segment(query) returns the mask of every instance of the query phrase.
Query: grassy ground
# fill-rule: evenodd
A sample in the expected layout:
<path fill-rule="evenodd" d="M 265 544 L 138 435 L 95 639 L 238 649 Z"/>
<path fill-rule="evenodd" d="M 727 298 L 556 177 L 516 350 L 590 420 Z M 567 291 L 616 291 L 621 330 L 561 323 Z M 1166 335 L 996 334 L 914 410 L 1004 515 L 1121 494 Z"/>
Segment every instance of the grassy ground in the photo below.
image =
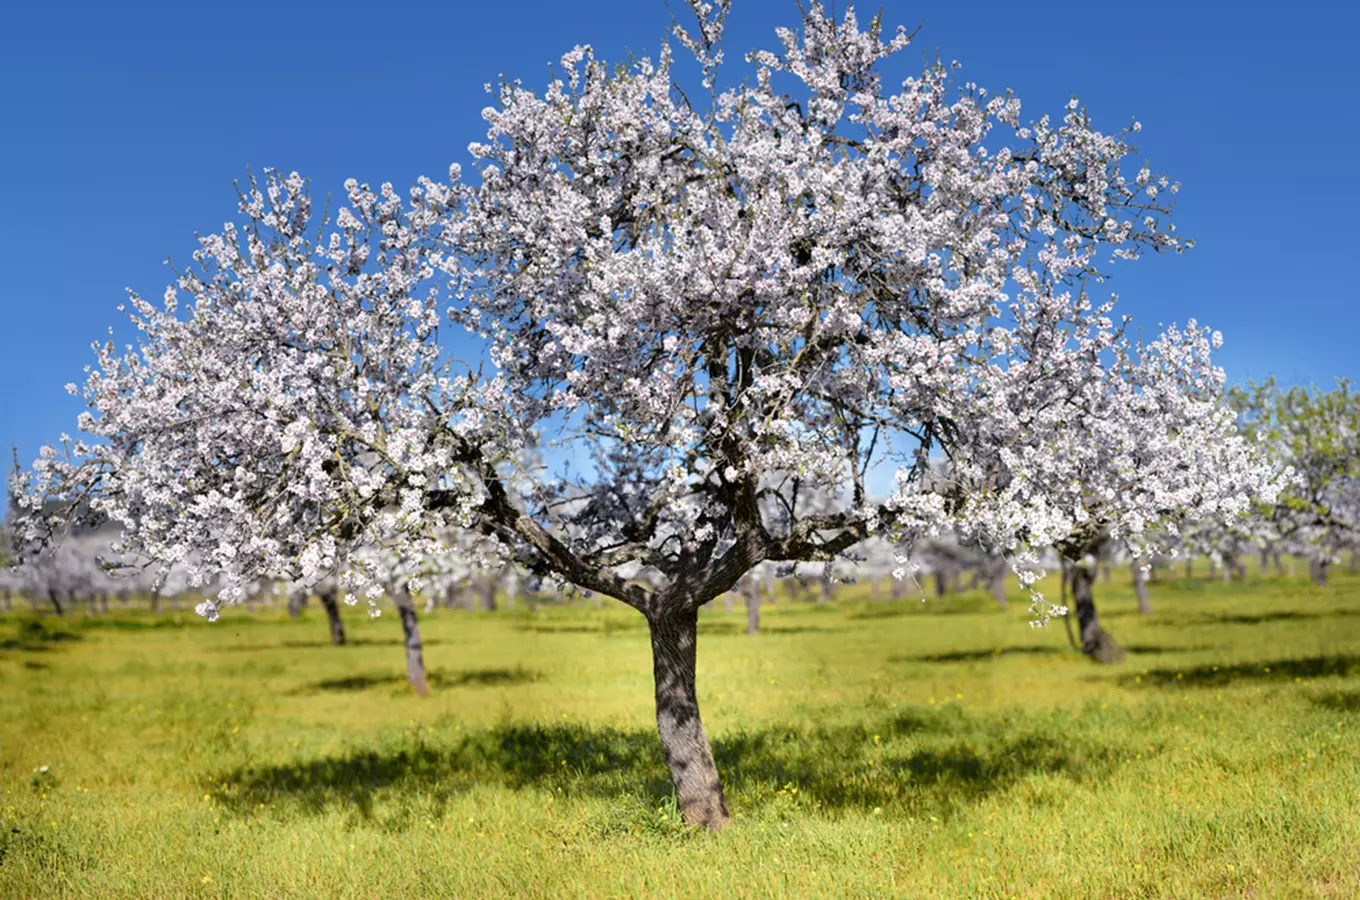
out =
<path fill-rule="evenodd" d="M 0 614 L 0 897 L 55 896 L 601 897 L 610 896 L 1231 897 L 1360 896 L 1360 578 L 1338 572 L 1326 592 L 1288 578 L 1229 585 L 1182 581 L 1153 585 L 1154 617 L 1138 616 L 1127 584 L 1097 585 L 1105 621 L 1130 653 L 1124 664 L 1102 670 L 1070 651 L 1061 625 L 1031 630 L 1020 608 L 1000 612 L 980 592 L 951 599 L 788 605 L 766 609 L 764 634 L 746 637 L 742 610 L 702 614 L 699 693 L 736 820 L 719 836 L 681 829 L 654 730 L 646 632 L 635 612 L 556 607 L 531 614 L 439 612 L 423 619 L 433 691 L 422 700 L 406 689 L 396 616 L 348 616 L 352 646 L 330 647 L 318 610 L 299 620 L 233 610 L 212 626 L 187 613 L 55 618 Z"/>

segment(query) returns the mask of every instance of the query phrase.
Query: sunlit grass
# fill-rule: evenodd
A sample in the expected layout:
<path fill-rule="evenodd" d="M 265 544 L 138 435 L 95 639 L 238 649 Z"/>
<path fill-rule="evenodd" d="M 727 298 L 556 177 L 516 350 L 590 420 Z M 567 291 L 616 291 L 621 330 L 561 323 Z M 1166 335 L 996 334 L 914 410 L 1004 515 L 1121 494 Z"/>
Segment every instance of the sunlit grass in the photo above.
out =
<path fill-rule="evenodd" d="M 108 618 L 0 616 L 0 896 L 841 896 L 1360 896 L 1360 578 L 1341 572 L 1323 593 L 1297 579 L 1255 580 L 1244 585 L 1181 581 L 1153 585 L 1153 617 L 1138 616 L 1127 583 L 1097 585 L 1104 621 L 1130 654 L 1123 665 L 1100 669 L 1070 650 L 1061 624 L 1034 631 L 1020 606 L 1001 612 L 980 591 L 945 600 L 856 601 L 854 588 L 833 605 L 779 603 L 763 613 L 764 634 L 744 636 L 744 612 L 703 611 L 699 694 L 736 819 L 718 836 L 681 829 L 654 730 L 647 636 L 638 614 L 619 608 L 557 608 L 488 614 L 440 611 L 423 618 L 432 693 L 422 700 L 407 689 L 396 617 L 347 616 L 351 646 L 331 647 L 322 615 L 231 611 L 213 626 L 186 614 L 116 613 Z"/>

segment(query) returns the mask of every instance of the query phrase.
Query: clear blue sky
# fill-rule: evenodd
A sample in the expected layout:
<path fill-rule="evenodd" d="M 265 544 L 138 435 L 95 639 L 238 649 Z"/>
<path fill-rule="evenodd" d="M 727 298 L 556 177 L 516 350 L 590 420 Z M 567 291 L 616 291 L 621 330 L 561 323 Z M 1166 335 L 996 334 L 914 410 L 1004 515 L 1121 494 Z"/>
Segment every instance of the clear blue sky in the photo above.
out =
<path fill-rule="evenodd" d="M 162 260 L 188 263 L 196 232 L 208 233 L 236 214 L 233 180 L 266 166 L 304 174 L 320 198 L 349 178 L 406 187 L 422 174 L 438 178 L 485 134 L 479 111 L 490 102 L 481 85 L 504 73 L 541 88 L 550 63 L 577 43 L 590 43 L 601 57 L 620 60 L 628 49 L 654 56 L 670 18 L 664 0 L 606 0 L 588 3 L 293 4 L 249 2 L 225 4 L 11 4 L 0 32 L 0 170 L 7 174 L 0 226 L 0 448 L 16 444 L 25 464 L 62 431 L 72 431 L 81 404 L 62 390 L 94 359 L 88 345 L 122 321 L 115 309 L 128 287 L 158 299 L 170 275 Z M 1360 258 L 1360 114 L 1356 3 L 1101 3 L 1054 0 L 1039 5 L 985 0 L 965 4 L 888 1 L 884 21 L 923 29 L 892 74 L 906 77 L 927 53 L 961 61 L 963 77 L 996 92 L 1014 88 L 1026 119 L 1059 112 L 1074 92 L 1088 107 L 1098 128 L 1113 132 L 1136 117 L 1144 125 L 1138 144 L 1155 168 L 1184 183 L 1176 213 L 1179 230 L 1199 245 L 1182 256 L 1149 258 L 1119 270 L 1110 287 L 1145 330 L 1193 316 L 1225 332 L 1221 362 L 1235 381 L 1275 374 L 1288 384 L 1360 376 L 1360 298 L 1353 269 Z M 726 43 L 731 70 L 748 49 L 775 47 L 773 28 L 797 21 L 795 0 L 735 0 Z M 860 6 L 862 23 L 878 7 Z"/>

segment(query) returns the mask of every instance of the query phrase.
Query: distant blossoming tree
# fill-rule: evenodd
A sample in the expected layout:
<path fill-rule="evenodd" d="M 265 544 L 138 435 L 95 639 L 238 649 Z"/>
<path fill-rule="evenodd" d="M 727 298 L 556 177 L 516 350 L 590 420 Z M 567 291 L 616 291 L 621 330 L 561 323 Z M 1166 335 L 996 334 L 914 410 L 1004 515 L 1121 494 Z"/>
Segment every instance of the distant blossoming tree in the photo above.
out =
<path fill-rule="evenodd" d="M 717 830 L 730 818 L 695 694 L 696 611 L 764 561 L 828 562 L 874 534 L 902 541 L 943 528 L 1015 553 L 1016 569 L 1032 582 L 1027 551 L 1101 526 L 1122 529 L 1204 498 L 1176 473 L 1138 469 L 1153 484 L 1085 487 L 1052 461 L 1052 447 L 1090 443 L 1090 464 L 1137 465 L 1131 441 L 1107 437 L 1142 416 L 1150 440 L 1177 440 L 1158 418 L 1199 400 L 1180 391 L 1211 374 L 1201 331 L 1171 332 L 1140 353 L 1081 287 L 1105 260 L 1185 247 L 1165 220 L 1170 185 L 1144 168 L 1125 178 L 1126 135 L 1097 132 L 1074 100 L 1061 120 L 1021 125 L 1019 100 L 967 85 L 957 92 L 944 65 L 886 89 L 878 69 L 910 39 L 809 7 L 798 30 L 779 30 L 779 49 L 750 54 L 751 78 L 738 88 L 718 86 L 726 3 L 690 2 L 699 24 L 674 34 L 699 63 L 707 104 L 673 83 L 671 51 L 615 69 L 578 46 L 543 94 L 503 82 L 484 143 L 471 146 L 479 180 L 421 181 L 406 201 L 393 190 L 347 183 L 348 205 L 316 229 L 303 179 L 272 174 L 242 194 L 243 224 L 200 239 L 199 272 L 183 272 L 160 306 L 132 297 L 139 347 L 98 346 L 80 429 L 96 439 L 44 454 L 13 486 L 33 511 L 47 499 L 80 500 L 122 524 L 130 549 L 220 578 L 221 593 L 201 607 L 210 616 L 260 574 L 312 582 L 336 571 L 350 593 L 381 594 L 390 558 L 414 562 L 438 553 L 442 529 L 476 529 L 531 572 L 620 600 L 645 615 L 651 633 L 658 731 L 686 822 Z M 513 460 L 551 428 L 587 462 L 571 480 L 530 477 Z M 451 368 L 438 339 L 445 320 L 484 338 L 491 367 Z M 880 503 L 868 499 L 866 472 L 884 460 L 898 468 L 898 489 Z M 916 478 L 943 453 L 956 475 L 945 491 L 919 489 Z M 54 517 L 34 515 L 26 534 L 40 540 Z M 1176 377 L 1152 378 L 1156 366 L 1183 368 Z M 620 575 L 644 567 L 652 581 Z"/>
<path fill-rule="evenodd" d="M 1326 393 L 1312 386 L 1281 389 L 1273 378 L 1233 390 L 1231 397 L 1245 433 L 1259 441 L 1283 465 L 1290 466 L 1298 478 L 1274 503 L 1264 505 L 1258 530 L 1310 559 L 1310 576 L 1318 586 L 1325 586 L 1330 566 L 1345 548 L 1353 548 L 1360 537 L 1360 394 L 1355 394 L 1348 380 L 1339 380 L 1336 388 Z"/>

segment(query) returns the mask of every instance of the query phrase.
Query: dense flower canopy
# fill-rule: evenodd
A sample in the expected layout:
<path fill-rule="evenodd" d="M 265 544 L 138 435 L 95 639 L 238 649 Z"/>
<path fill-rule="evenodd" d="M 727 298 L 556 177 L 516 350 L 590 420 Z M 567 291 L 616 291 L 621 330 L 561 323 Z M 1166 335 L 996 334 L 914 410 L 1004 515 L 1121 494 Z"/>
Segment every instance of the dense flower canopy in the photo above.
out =
<path fill-rule="evenodd" d="M 739 87 L 719 88 L 725 4 L 691 3 L 699 26 L 675 34 L 701 66 L 708 105 L 700 107 L 674 83 L 671 51 L 615 69 L 578 46 L 541 95 L 513 81 L 499 85 L 485 143 L 472 145 L 479 181 L 422 179 L 408 196 L 348 182 L 346 206 L 316 231 L 303 179 L 272 174 L 242 194 L 243 224 L 200 239 L 199 271 L 182 273 L 160 306 L 132 297 L 139 347 L 99 346 L 80 429 L 95 438 L 45 452 L 14 489 L 32 511 L 51 499 L 81 502 L 122 524 L 128 549 L 221 580 L 221 602 L 233 602 L 256 575 L 314 580 L 339 569 L 351 587 L 381 591 L 384 559 L 422 560 L 439 553 L 444 528 L 476 529 L 528 567 L 642 608 L 694 607 L 726 590 L 762 560 L 830 560 L 875 533 L 905 538 L 946 527 L 998 549 L 1063 542 L 1097 527 L 1127 536 L 1184 511 L 1235 514 L 1271 482 L 1221 406 L 1222 375 L 1209 358 L 1218 337 L 1192 322 L 1141 346 L 1087 289 L 1111 262 L 1186 247 L 1167 220 L 1172 185 L 1146 168 L 1121 175 L 1130 131 L 1099 133 L 1074 99 L 1060 120 L 1021 123 L 1018 99 L 952 83 L 952 68 L 938 64 L 890 89 L 880 67 L 911 40 L 811 6 L 798 30 L 778 30 L 779 49 L 750 54 L 751 76 Z M 573 480 L 534 477 L 524 454 L 551 431 L 589 462 Z M 491 367 L 449 364 L 438 338 L 444 320 L 484 338 Z M 899 490 L 883 502 L 870 499 L 865 473 L 882 462 L 898 467 Z M 942 454 L 951 464 L 944 488 L 923 489 L 920 475 Z M 654 590 L 618 573 L 640 565 L 661 576 Z M 34 516 L 30 538 L 52 523 Z"/>

